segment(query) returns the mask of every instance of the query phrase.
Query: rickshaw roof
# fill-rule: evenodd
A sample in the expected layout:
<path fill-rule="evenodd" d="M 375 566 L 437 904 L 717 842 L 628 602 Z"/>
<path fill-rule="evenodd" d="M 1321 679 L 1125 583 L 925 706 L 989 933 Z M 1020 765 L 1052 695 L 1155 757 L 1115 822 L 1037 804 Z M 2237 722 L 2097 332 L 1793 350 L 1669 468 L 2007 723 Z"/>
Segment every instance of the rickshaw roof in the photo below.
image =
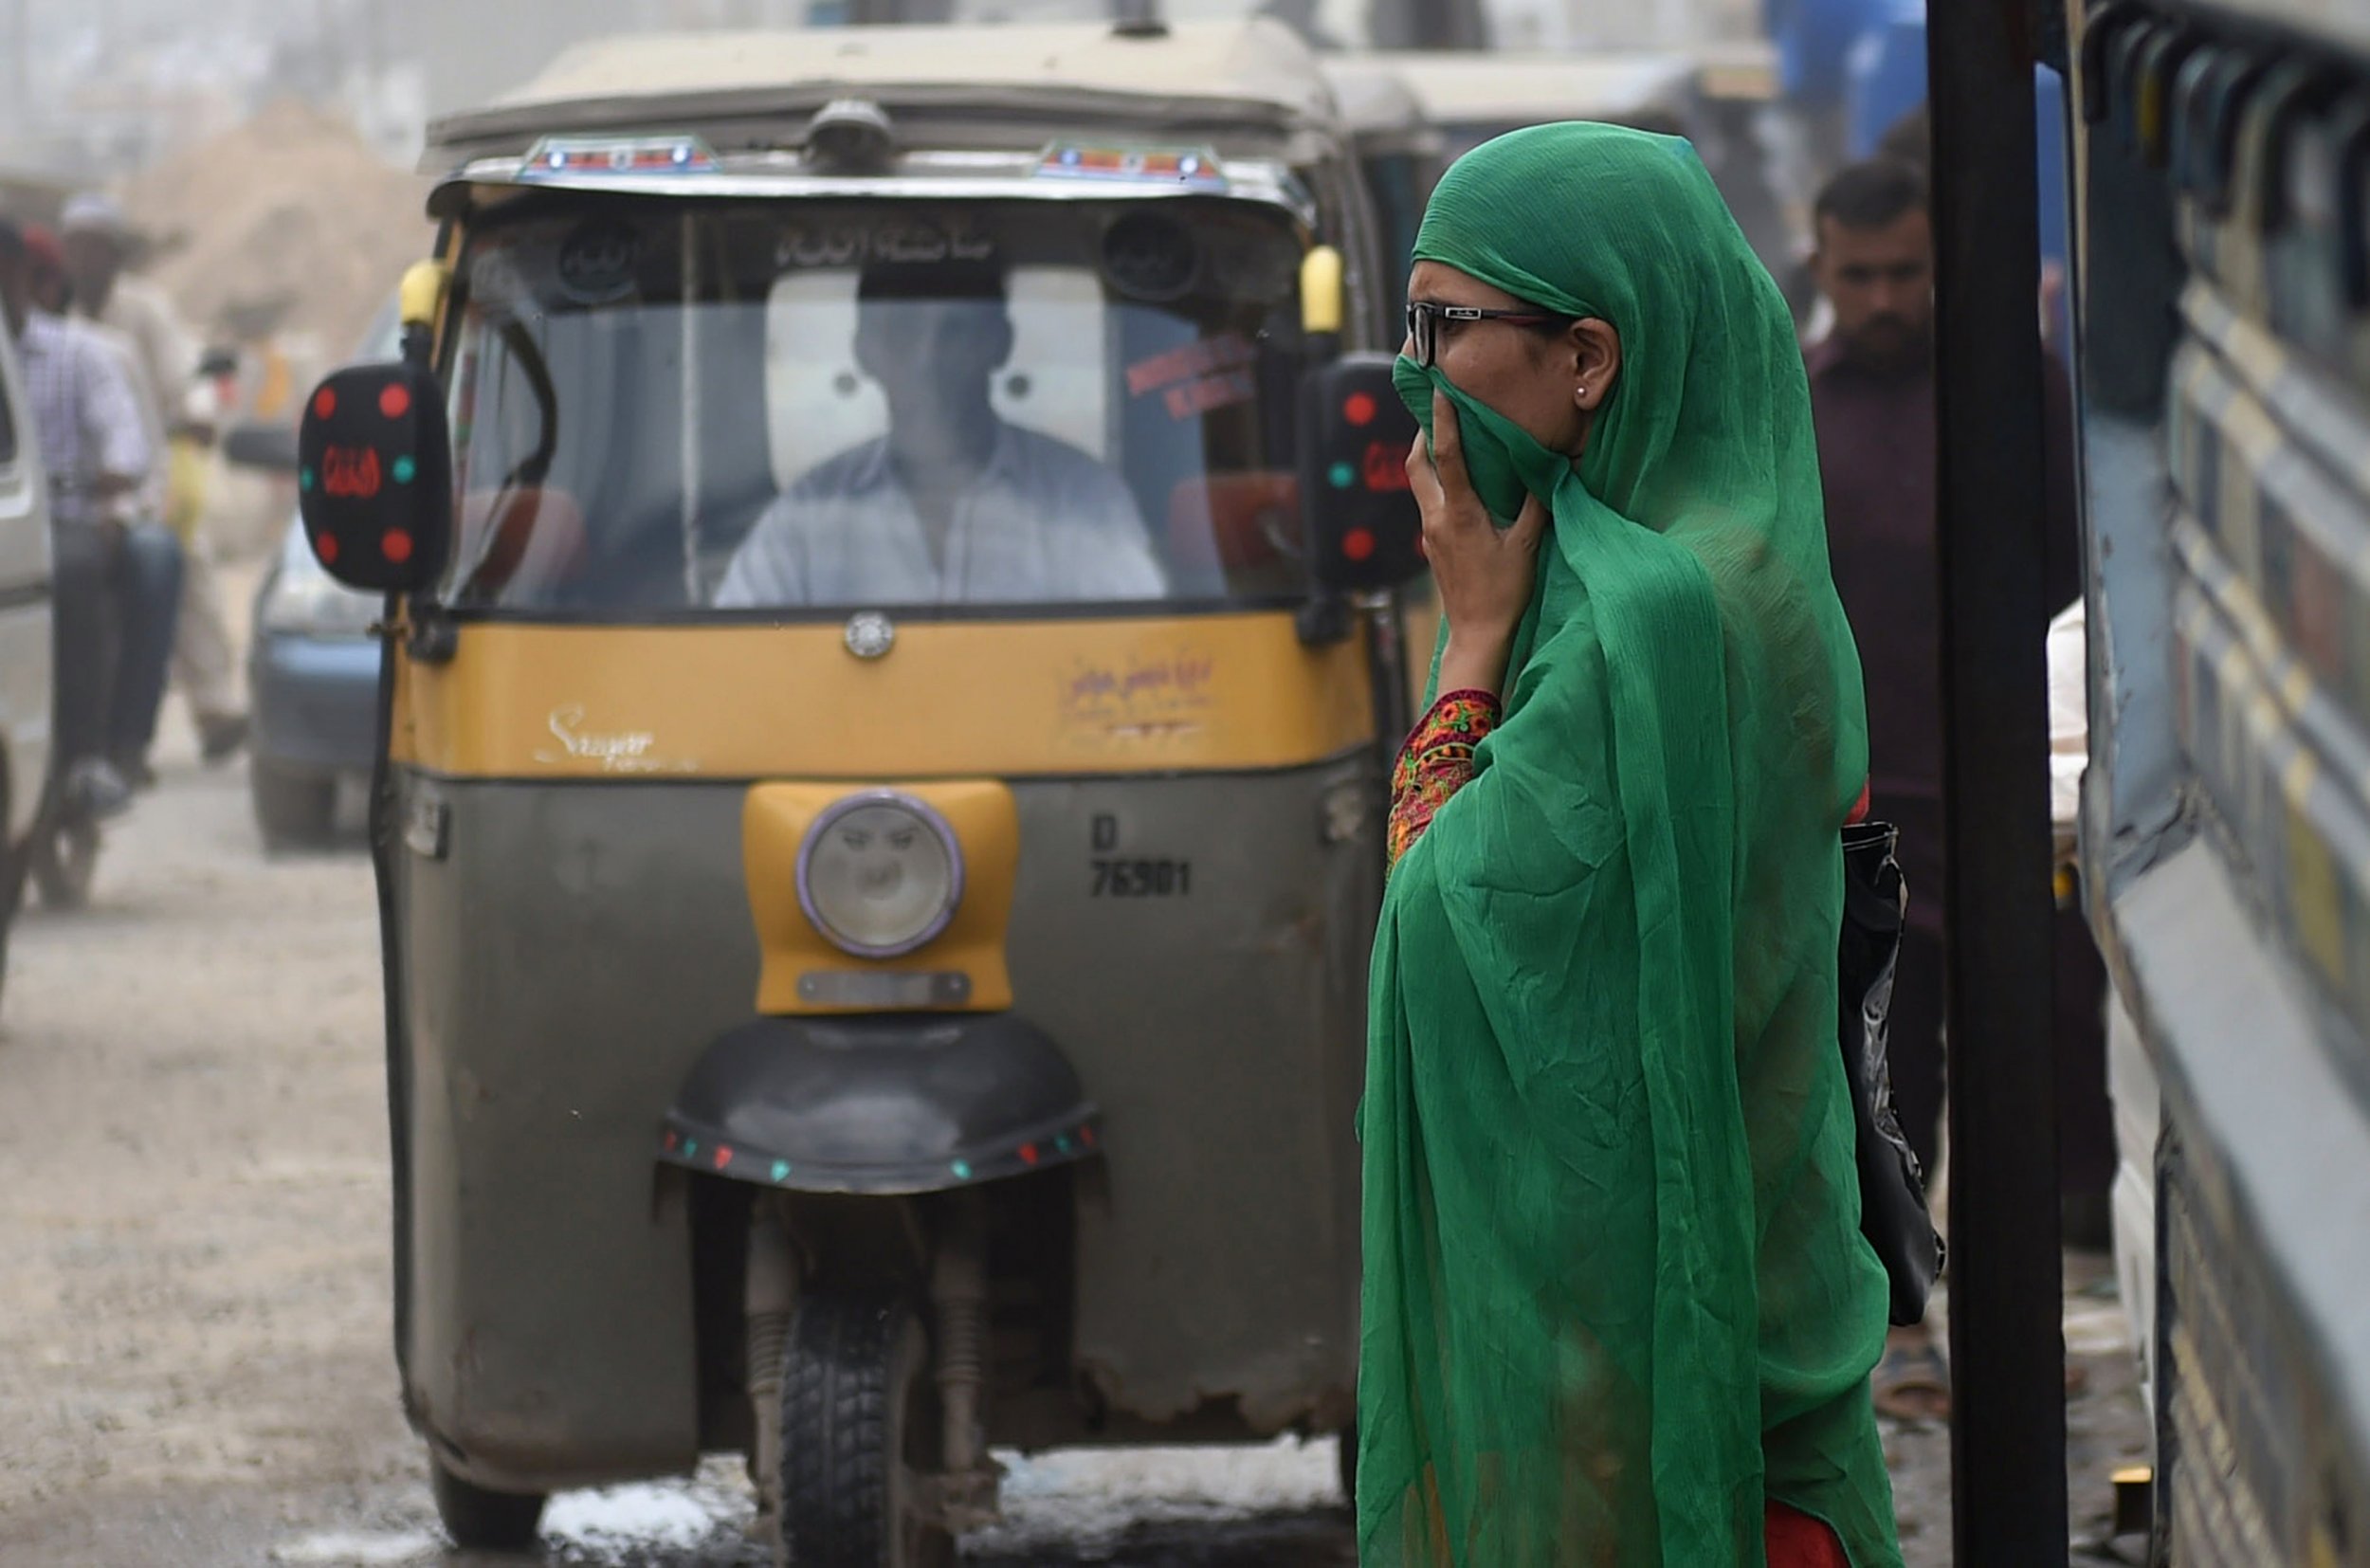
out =
<path fill-rule="evenodd" d="M 1392 70 L 1406 83 L 1431 121 L 1440 125 L 1512 125 L 1576 119 L 1631 123 L 1650 116 L 1670 116 L 1683 111 L 1693 94 L 1698 66 L 1692 59 L 1680 53 L 1498 53 L 1410 51 L 1377 53 L 1364 58 Z"/>
<path fill-rule="evenodd" d="M 1345 128 L 1359 138 L 1420 130 L 1428 124 L 1425 108 L 1404 78 L 1386 58 L 1371 55 L 1327 56 L 1322 63 L 1323 74 L 1331 86 Z"/>
<path fill-rule="evenodd" d="M 1698 65 L 1698 87 L 1709 99 L 1763 101 L 1777 97 L 1778 89 L 1778 67 L 1776 48 L 1768 40 L 1758 38 L 1723 38 L 1698 44 L 1689 48 Z"/>
<path fill-rule="evenodd" d="M 1155 133 L 1170 127 L 1294 126 L 1336 120 L 1335 99 L 1312 54 L 1292 30 L 1267 18 L 1175 25 L 1154 35 L 1131 35 L 1103 25 L 869 27 L 619 36 L 578 44 L 534 80 L 483 108 L 446 117 L 429 126 L 430 162 L 441 172 L 461 158 L 520 149 L 539 135 L 748 124 L 753 132 L 794 142 L 806 114 L 838 98 L 860 97 L 913 119 L 1080 119 Z"/>

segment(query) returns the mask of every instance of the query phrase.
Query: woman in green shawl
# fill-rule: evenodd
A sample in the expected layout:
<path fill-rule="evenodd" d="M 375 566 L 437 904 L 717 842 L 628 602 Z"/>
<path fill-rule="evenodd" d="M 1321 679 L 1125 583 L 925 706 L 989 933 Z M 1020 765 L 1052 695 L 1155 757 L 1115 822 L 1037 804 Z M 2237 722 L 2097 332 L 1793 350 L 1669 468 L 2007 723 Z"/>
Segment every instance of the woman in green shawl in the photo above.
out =
<path fill-rule="evenodd" d="M 1650 1564 L 1899 1564 L 1889 1489 L 1866 1383 L 1887 1328 L 1886 1280 L 1859 1230 L 1852 1129 L 1836 1036 L 1842 829 L 1866 776 L 1860 667 L 1829 573 L 1807 382 L 1787 310 L 1686 142 L 1591 124 L 1518 131 L 1468 154 L 1441 180 L 1419 232 L 1399 390 L 1431 435 L 1410 459 L 1446 623 L 1431 710 L 1395 777 L 1393 870 L 1376 948 L 1363 1133 L 1365 1272 L 1360 1384 L 1359 1539 L 1364 1568 L 1635 1568 Z"/>

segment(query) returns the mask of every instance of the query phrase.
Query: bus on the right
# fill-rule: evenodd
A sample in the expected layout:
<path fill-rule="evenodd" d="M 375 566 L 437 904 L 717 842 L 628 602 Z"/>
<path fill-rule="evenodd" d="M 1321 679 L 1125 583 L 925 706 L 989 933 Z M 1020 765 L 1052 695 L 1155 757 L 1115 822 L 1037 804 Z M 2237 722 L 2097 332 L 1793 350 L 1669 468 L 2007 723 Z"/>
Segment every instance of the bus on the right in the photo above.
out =
<path fill-rule="evenodd" d="M 2119 996 L 2109 1052 L 2123 1160 L 2114 1214 L 2123 1284 L 2146 1343 L 2157 1447 L 2152 1561 L 2188 1568 L 2370 1565 L 2370 4 L 2361 0 L 2070 0 L 2071 135 L 2088 606 L 2089 761 L 2081 802 L 2083 901 Z"/>

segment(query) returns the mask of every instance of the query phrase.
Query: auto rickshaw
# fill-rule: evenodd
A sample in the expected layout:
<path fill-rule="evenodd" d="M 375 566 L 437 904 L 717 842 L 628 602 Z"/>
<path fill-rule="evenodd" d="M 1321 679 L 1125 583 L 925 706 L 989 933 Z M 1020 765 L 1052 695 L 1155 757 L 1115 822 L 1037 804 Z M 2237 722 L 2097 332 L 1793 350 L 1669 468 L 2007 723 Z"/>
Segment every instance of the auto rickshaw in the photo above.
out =
<path fill-rule="evenodd" d="M 1406 720 L 1397 590 L 1422 571 L 1403 460 L 1415 429 L 1389 386 L 1399 308 L 1349 141 L 1313 59 L 1278 25 L 933 27 L 638 38 L 578 46 L 516 97 L 432 128 L 437 250 L 405 281 L 403 359 L 337 373 L 311 398 L 299 444 L 305 532 L 327 571 L 386 598 L 382 760 L 372 804 L 385 945 L 399 1365 L 446 1524 L 467 1546 L 523 1545 L 552 1490 L 685 1470 L 709 1451 L 748 1453 L 764 1531 L 802 1568 L 933 1564 L 996 1509 L 994 1447 L 1240 1440 L 1341 1430 L 1354 1416 L 1364 972 L 1382 876 L 1385 755 Z"/>
<path fill-rule="evenodd" d="M 1595 119 L 1666 135 L 1690 135 L 1697 127 L 1693 96 L 1697 67 L 1679 52 L 1526 52 L 1397 51 L 1362 56 L 1366 65 L 1391 70 L 1404 82 L 1439 135 L 1442 166 L 1493 137 L 1529 125 L 1571 119 Z"/>
<path fill-rule="evenodd" d="M 1489 52 L 1436 50 L 1385 50 L 1329 57 L 1326 64 L 1345 107 L 1358 110 L 1363 136 L 1388 147 L 1388 100 L 1376 78 L 1394 79 L 1412 97 L 1429 132 L 1429 158 L 1418 165 L 1417 218 L 1433 184 L 1449 163 L 1482 142 L 1524 126 L 1573 119 L 1597 120 L 1692 140 L 1758 254 L 1776 271 L 1792 264 L 1794 246 L 1772 191 L 1765 160 L 1751 130 L 1756 88 L 1766 83 L 1761 59 L 1746 45 L 1710 42 L 1682 49 Z"/>

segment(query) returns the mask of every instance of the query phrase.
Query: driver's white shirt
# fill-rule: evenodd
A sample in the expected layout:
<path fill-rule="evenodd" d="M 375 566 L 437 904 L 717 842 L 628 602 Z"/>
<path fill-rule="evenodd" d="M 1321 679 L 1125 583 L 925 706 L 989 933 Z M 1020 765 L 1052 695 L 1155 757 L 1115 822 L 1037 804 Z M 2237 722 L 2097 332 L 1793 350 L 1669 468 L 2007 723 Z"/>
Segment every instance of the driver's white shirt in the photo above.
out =
<path fill-rule="evenodd" d="M 1064 442 L 1005 424 L 987 468 L 954 506 L 940 562 L 935 558 L 923 525 L 891 468 L 885 437 L 872 440 L 827 461 L 801 478 L 763 513 L 737 552 L 716 593 L 716 605 L 740 608 L 1130 600 L 1163 596 L 1167 582 L 1131 493 L 1112 470 Z"/>

